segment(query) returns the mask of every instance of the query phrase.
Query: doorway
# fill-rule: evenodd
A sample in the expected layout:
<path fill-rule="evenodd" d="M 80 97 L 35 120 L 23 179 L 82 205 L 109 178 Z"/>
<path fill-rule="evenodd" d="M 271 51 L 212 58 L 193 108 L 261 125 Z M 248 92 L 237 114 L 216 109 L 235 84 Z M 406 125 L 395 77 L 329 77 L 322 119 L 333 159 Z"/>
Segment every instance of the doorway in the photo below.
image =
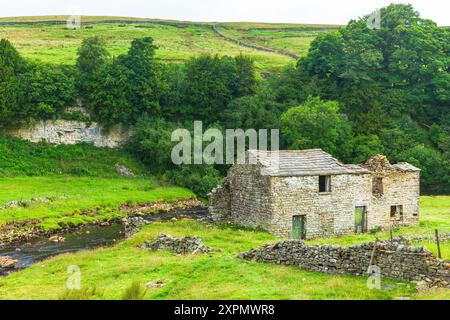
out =
<path fill-rule="evenodd" d="M 367 230 L 367 218 L 366 207 L 364 206 L 359 206 L 355 208 L 355 233 L 358 234 L 365 233 Z"/>
<path fill-rule="evenodd" d="M 304 216 L 296 215 L 298 216 L 293 216 L 292 229 L 292 237 L 293 239 L 304 240 L 306 239 L 306 217 Z"/>

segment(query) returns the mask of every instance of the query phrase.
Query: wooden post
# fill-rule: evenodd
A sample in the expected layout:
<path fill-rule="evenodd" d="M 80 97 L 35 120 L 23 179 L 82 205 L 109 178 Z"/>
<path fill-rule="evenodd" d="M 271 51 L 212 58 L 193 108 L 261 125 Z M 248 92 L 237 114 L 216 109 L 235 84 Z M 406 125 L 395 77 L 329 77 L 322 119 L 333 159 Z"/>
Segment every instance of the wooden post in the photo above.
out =
<path fill-rule="evenodd" d="M 366 273 L 369 273 L 370 268 L 373 264 L 373 262 L 375 257 L 375 253 L 377 248 L 377 244 L 379 240 L 377 237 L 374 243 L 374 246 L 372 251 L 370 260 L 368 268 Z"/>
<path fill-rule="evenodd" d="M 393 239 L 393 229 L 391 224 L 390 226 L 389 232 L 390 234 L 390 240 L 392 243 Z"/>
<path fill-rule="evenodd" d="M 436 245 L 437 243 L 438 257 L 441 259 L 442 258 L 440 244 L 439 237 L 439 233 L 438 229 L 435 229 Z"/>

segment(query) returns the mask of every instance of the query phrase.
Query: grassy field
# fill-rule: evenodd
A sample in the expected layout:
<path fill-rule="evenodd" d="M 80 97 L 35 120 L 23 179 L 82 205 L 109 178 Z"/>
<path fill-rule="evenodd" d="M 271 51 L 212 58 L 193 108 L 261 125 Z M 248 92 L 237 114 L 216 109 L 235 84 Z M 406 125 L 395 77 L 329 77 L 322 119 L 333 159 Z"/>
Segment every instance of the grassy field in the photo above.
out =
<path fill-rule="evenodd" d="M 124 151 L 107 148 L 99 148 L 95 147 L 90 144 L 64 145 L 53 145 L 45 143 L 33 143 L 23 140 L 4 136 L 0 136 L 0 177 L 33 176 L 45 176 L 49 175 L 70 176 L 81 176 L 111 178 L 115 178 L 120 177 L 115 168 L 116 164 L 124 166 L 130 169 L 137 175 L 141 175 L 145 174 L 145 168 L 133 157 Z"/>
<path fill-rule="evenodd" d="M 274 237 L 264 232 L 252 231 L 229 227 L 212 227 L 190 220 L 183 220 L 173 223 L 156 223 L 148 226 L 133 238 L 114 247 L 63 255 L 40 263 L 25 270 L 0 279 L 0 298 L 5 299 L 57 299 L 67 295 L 66 282 L 68 276 L 67 267 L 75 265 L 81 269 L 82 289 L 95 289 L 92 295 L 82 295 L 86 299 L 122 299 L 125 291 L 132 283 L 137 281 L 141 284 L 158 280 L 168 282 L 164 287 L 147 291 L 144 299 L 336 299 L 394 299 L 407 296 L 412 299 L 450 299 L 449 290 L 438 290 L 422 294 L 415 294 L 413 284 L 388 280 L 382 280 L 382 286 L 394 286 L 394 289 L 371 290 L 367 288 L 367 281 L 366 277 L 328 275 L 321 273 L 304 271 L 294 267 L 244 261 L 236 258 L 237 254 L 253 247 L 257 247 L 269 241 L 275 241 Z M 159 232 L 179 236 L 193 235 L 201 237 L 205 244 L 218 250 L 208 255 L 194 255 L 180 256 L 164 251 L 153 252 L 136 248 L 147 239 L 156 237 Z"/>
<path fill-rule="evenodd" d="M 211 23 L 199 23 L 168 21 L 162 21 L 166 23 L 184 23 L 193 25 L 181 26 L 158 24 L 101 23 L 106 20 L 140 20 L 135 18 L 111 17 L 83 17 L 81 22 L 96 23 L 82 26 L 81 30 L 68 30 L 64 24 L 56 25 L 47 24 L 27 25 L 0 25 L 0 38 L 5 38 L 10 40 L 24 57 L 37 61 L 48 63 L 74 64 L 77 56 L 77 50 L 84 38 L 95 36 L 99 36 L 105 39 L 108 43 L 107 47 L 111 54 L 116 56 L 127 51 L 132 39 L 140 37 L 151 36 L 159 47 L 156 57 L 166 62 L 183 62 L 191 57 L 206 53 L 235 56 L 241 53 L 252 56 L 257 66 L 260 71 L 275 71 L 281 69 L 284 65 L 295 63 L 295 59 L 275 53 L 257 51 L 228 41 L 215 35 L 211 28 Z M 220 31 L 231 37 L 262 46 L 288 50 L 302 55 L 306 54 L 309 44 L 318 32 L 326 32 L 334 26 L 288 24 L 239 23 L 221 23 Z M 65 21 L 66 17 L 60 16 L 51 16 L 47 17 L 33 17 L 1 18 L 0 22 L 11 21 L 19 22 L 34 21 L 47 21 L 56 20 Z"/>
<path fill-rule="evenodd" d="M 184 219 L 175 223 L 158 223 L 148 226 L 140 233 L 131 239 L 112 248 L 108 248 L 57 257 L 5 278 L 0 278 L 0 297 L 4 299 L 57 299 L 66 292 L 67 266 L 78 265 L 81 270 L 82 288 L 96 288 L 96 294 L 89 298 L 98 299 L 121 299 L 125 290 L 133 281 L 138 281 L 142 284 L 159 279 L 169 282 L 163 288 L 148 290 L 145 299 L 390 299 L 400 296 L 411 296 L 413 289 L 404 285 L 394 290 L 368 290 L 366 284 L 366 279 L 349 276 L 335 276 L 312 272 L 303 271 L 293 267 L 280 266 L 248 262 L 235 258 L 238 253 L 275 239 L 267 233 L 230 228 L 208 227 L 200 223 Z M 161 232 L 177 236 L 188 235 L 200 236 L 205 244 L 218 250 L 212 254 L 179 256 L 164 251 L 152 252 L 135 248 L 147 239 L 154 237 Z"/>
<path fill-rule="evenodd" d="M 160 279 L 168 282 L 164 287 L 147 291 L 144 299 L 394 299 L 404 297 L 412 299 L 450 299 L 450 290 L 438 290 L 417 294 L 412 284 L 383 279 L 382 286 L 394 286 L 394 289 L 371 290 L 366 287 L 366 277 L 338 276 L 304 271 L 294 267 L 249 262 L 235 258 L 238 253 L 278 239 L 265 232 L 227 226 L 210 226 L 190 220 L 181 220 L 176 222 L 151 224 L 130 239 L 112 247 L 59 256 L 42 262 L 18 273 L 0 279 L 0 298 L 5 299 L 57 299 L 69 296 L 65 286 L 68 275 L 67 268 L 73 264 L 81 268 L 82 288 L 92 293 L 83 293 L 83 298 L 96 299 L 121 299 L 129 286 L 136 281 L 142 284 Z M 18 187 L 27 198 L 39 190 L 40 195 L 56 194 L 54 190 L 64 191 L 74 197 L 48 205 L 43 205 L 39 211 L 34 208 L 22 208 L 14 212 L 2 212 L 0 216 L 3 220 L 24 218 L 42 214 L 55 222 L 66 218 L 64 214 L 83 206 L 87 207 L 96 204 L 116 205 L 129 199 L 136 201 L 147 201 L 161 197 L 183 197 L 191 195 L 186 190 L 169 188 L 147 190 L 149 180 L 107 180 L 101 179 L 45 180 L 51 178 L 2 179 L 0 204 L 15 197 Z M 159 232 L 178 236 L 200 236 L 206 245 L 216 249 L 212 254 L 179 256 L 165 251 L 152 252 L 136 248 L 147 239 L 156 237 Z M 421 226 L 396 230 L 396 234 L 424 232 L 430 227 L 449 228 L 450 197 L 422 197 Z M 358 235 L 317 240 L 313 242 L 350 244 L 371 240 L 376 236 L 388 236 L 385 234 Z M 448 242 L 443 245 L 448 248 Z"/>
<path fill-rule="evenodd" d="M 125 214 L 119 210 L 118 205 L 151 202 L 162 200 L 169 201 L 194 197 L 193 193 L 185 189 L 171 186 L 159 186 L 155 180 L 148 178 L 139 178 L 131 179 L 119 178 L 113 179 L 91 178 L 65 177 L 20 177 L 18 178 L 0 178 L 0 207 L 10 201 L 46 197 L 56 199 L 52 202 L 34 203 L 24 207 L 13 207 L 0 210 L 0 224 L 13 221 L 23 221 L 33 219 L 39 219 L 43 221 L 39 224 L 47 229 L 55 229 L 59 228 L 58 222 L 71 223 L 84 223 L 117 217 Z M 83 210 L 88 210 L 98 208 L 93 214 L 83 214 Z M 68 199 L 58 199 L 62 196 Z"/>

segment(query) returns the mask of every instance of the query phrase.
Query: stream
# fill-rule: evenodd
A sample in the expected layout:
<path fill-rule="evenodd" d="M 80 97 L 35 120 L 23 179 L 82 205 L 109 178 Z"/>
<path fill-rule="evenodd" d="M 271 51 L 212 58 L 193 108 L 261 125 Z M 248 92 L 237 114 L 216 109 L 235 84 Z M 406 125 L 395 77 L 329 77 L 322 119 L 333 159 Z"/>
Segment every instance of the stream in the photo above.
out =
<path fill-rule="evenodd" d="M 114 223 L 108 226 L 101 226 L 97 225 L 84 227 L 78 230 L 59 234 L 58 235 L 64 237 L 66 241 L 60 242 L 53 242 L 49 241 L 48 237 L 32 239 L 26 242 L 0 248 L 0 256 L 8 256 L 19 261 L 14 268 L 6 269 L 0 268 L 0 276 L 4 276 L 10 273 L 19 271 L 32 265 L 38 262 L 57 255 L 113 245 L 119 241 L 126 238 L 124 225 L 120 223 Z M 166 213 L 146 215 L 141 217 L 150 222 L 154 222 L 158 221 L 167 222 L 174 218 L 190 218 L 203 221 L 207 218 L 207 211 L 202 207 L 174 210 Z"/>

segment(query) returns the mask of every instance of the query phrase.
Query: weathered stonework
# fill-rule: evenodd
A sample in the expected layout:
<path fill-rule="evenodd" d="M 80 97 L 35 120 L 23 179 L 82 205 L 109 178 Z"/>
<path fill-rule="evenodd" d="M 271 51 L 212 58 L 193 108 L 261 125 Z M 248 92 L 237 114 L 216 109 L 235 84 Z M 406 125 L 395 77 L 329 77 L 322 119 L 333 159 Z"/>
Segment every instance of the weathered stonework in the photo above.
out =
<path fill-rule="evenodd" d="M 445 287 L 450 288 L 450 261 L 441 260 L 423 247 L 416 247 L 410 246 L 402 239 L 396 239 L 392 241 L 381 241 L 356 245 L 348 247 L 333 245 L 319 245 L 307 246 L 303 241 L 293 240 L 284 241 L 274 244 L 265 245 L 258 249 L 252 249 L 239 255 L 242 259 L 279 264 L 294 265 L 302 269 L 337 274 L 373 275 L 373 271 L 379 270 L 380 276 L 394 279 L 412 281 L 425 281 L 431 286 Z M 367 272 L 372 265 L 371 272 Z"/>
<path fill-rule="evenodd" d="M 281 168 L 266 174 L 264 170 L 268 167 L 263 160 L 253 164 L 237 164 L 231 168 L 223 184 L 213 190 L 209 197 L 209 211 L 214 220 L 229 220 L 233 223 L 248 227 L 265 229 L 278 236 L 288 238 L 292 237 L 294 216 L 301 216 L 305 224 L 305 238 L 311 238 L 356 232 L 355 217 L 355 208 L 362 207 L 365 211 L 363 232 L 380 227 L 417 224 L 419 217 L 419 170 L 408 164 L 391 165 L 387 162 L 379 168 L 367 166 L 343 165 L 321 150 L 303 150 L 296 155 L 295 151 L 281 152 L 280 159 Z M 319 192 L 319 176 L 329 176 L 331 188 L 328 192 Z M 382 178 L 382 192 L 374 188 L 374 179 Z M 398 213 L 391 217 L 392 205 L 400 208 Z M 296 164 L 301 159 L 302 163 Z"/>
<path fill-rule="evenodd" d="M 121 126 L 114 126 L 106 133 L 101 125 L 94 122 L 89 124 L 80 121 L 64 120 L 50 120 L 48 121 L 41 121 L 36 123 L 30 127 L 25 127 L 13 130 L 8 135 L 34 142 L 38 142 L 45 141 L 54 144 L 76 144 L 82 142 L 91 143 L 98 147 L 105 147 L 116 148 L 128 141 L 131 135 L 130 131 L 125 129 Z"/>
<path fill-rule="evenodd" d="M 149 248 L 153 250 L 167 250 L 172 251 L 178 254 L 182 254 L 184 255 L 188 254 L 203 253 L 208 253 L 212 251 L 212 249 L 205 246 L 200 238 L 196 237 L 182 237 L 178 238 L 163 234 L 159 234 L 156 240 L 152 241 L 152 240 L 146 242 L 139 247 L 145 250 Z"/>

